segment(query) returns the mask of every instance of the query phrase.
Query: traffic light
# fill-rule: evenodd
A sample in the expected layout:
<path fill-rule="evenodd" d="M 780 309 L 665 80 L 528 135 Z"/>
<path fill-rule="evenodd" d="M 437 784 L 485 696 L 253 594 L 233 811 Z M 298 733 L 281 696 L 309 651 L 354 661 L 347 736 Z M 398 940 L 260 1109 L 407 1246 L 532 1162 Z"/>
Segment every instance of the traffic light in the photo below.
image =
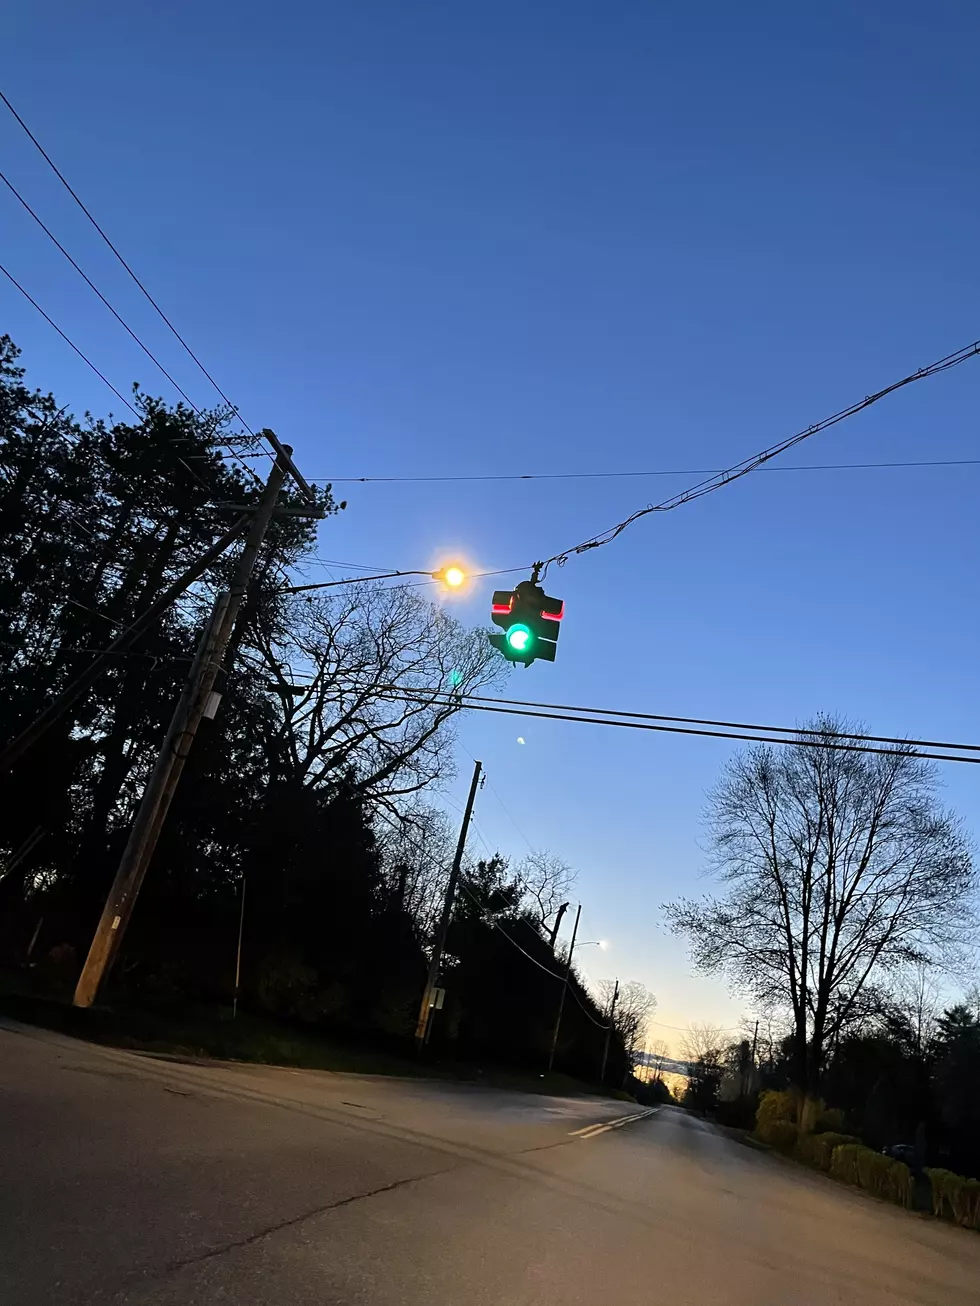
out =
<path fill-rule="evenodd" d="M 490 633 L 489 638 L 492 645 L 499 650 L 508 661 L 522 663 L 527 667 L 536 659 L 554 661 L 564 606 L 563 601 L 547 596 L 535 582 L 528 580 L 519 583 L 513 591 L 497 591 L 492 595 L 491 620 L 504 629 L 502 634 Z"/>

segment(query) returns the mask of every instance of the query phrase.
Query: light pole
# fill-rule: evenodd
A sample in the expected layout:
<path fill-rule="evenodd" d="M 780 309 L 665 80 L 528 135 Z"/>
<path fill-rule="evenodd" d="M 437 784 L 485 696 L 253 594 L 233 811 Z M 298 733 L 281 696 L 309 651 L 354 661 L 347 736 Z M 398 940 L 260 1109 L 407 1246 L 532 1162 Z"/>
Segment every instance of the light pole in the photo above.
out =
<path fill-rule="evenodd" d="M 559 1002 L 556 1020 L 553 1032 L 548 1061 L 548 1072 L 552 1072 L 560 1032 L 560 1028 L 569 981 L 581 912 L 581 904 L 578 904 Z M 598 946 L 603 950 L 606 946 L 606 942 L 602 940 L 582 941 L 578 946 Z"/>
<path fill-rule="evenodd" d="M 364 576 L 284 587 L 275 593 L 289 594 L 388 579 L 412 576 L 423 576 L 442 583 L 450 589 L 460 589 L 469 577 L 465 570 L 457 564 L 448 564 L 434 571 L 413 569 L 394 571 Z"/>
<path fill-rule="evenodd" d="M 611 1034 L 614 1026 L 615 1012 L 619 994 L 619 981 L 617 977 L 615 984 L 605 1034 L 599 1084 L 601 1089 L 604 1085 Z"/>

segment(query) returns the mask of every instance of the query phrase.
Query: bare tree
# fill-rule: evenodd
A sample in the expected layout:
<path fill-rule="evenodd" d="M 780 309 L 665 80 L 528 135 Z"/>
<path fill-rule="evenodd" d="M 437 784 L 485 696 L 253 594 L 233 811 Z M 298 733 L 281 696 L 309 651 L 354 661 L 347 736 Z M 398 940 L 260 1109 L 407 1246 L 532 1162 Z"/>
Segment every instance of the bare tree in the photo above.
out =
<path fill-rule="evenodd" d="M 451 722 L 459 705 L 444 695 L 448 689 L 470 692 L 497 682 L 503 667 L 480 630 L 467 631 L 443 610 L 405 589 L 358 585 L 340 589 L 324 599 L 294 601 L 280 620 L 257 621 L 249 634 L 269 678 L 271 701 L 264 744 L 273 772 L 271 779 L 316 787 L 350 775 L 364 794 L 395 812 L 398 801 L 418 792 L 451 771 Z"/>
<path fill-rule="evenodd" d="M 908 1030 L 913 1051 L 919 1056 L 923 1055 L 935 1031 L 937 1020 L 943 1009 L 941 989 L 933 968 L 923 961 L 898 976 L 893 988 L 893 998 L 896 1010 Z"/>
<path fill-rule="evenodd" d="M 681 1041 L 681 1050 L 683 1058 L 690 1063 L 699 1062 L 721 1066 L 725 1044 L 722 1028 L 709 1022 L 694 1022 L 685 1032 Z"/>
<path fill-rule="evenodd" d="M 724 1071 L 724 1045 L 723 1032 L 718 1026 L 704 1022 L 695 1022 L 684 1034 L 681 1044 L 682 1054 L 687 1063 L 688 1086 L 685 1101 L 701 1112 L 710 1111 L 716 1104 Z"/>
<path fill-rule="evenodd" d="M 647 1044 L 647 1063 L 650 1068 L 654 1078 L 663 1079 L 666 1063 L 670 1057 L 668 1043 L 663 1039 L 657 1039 Z"/>
<path fill-rule="evenodd" d="M 561 908 L 568 903 L 578 875 L 563 859 L 545 850 L 532 850 L 516 867 L 516 876 L 521 886 L 524 903 L 533 914 L 541 929 L 550 933 L 556 923 Z"/>
<path fill-rule="evenodd" d="M 802 1124 L 810 1124 L 827 1042 L 846 1026 L 879 979 L 922 961 L 946 960 L 968 942 L 975 877 L 970 847 L 956 820 L 934 802 L 935 777 L 930 765 L 903 744 L 873 755 L 837 747 L 848 724 L 822 717 L 799 735 L 800 742 L 777 751 L 767 746 L 750 749 L 733 759 L 710 799 L 709 821 L 716 867 L 728 889 L 723 898 L 678 902 L 666 908 L 675 931 L 687 935 L 698 970 L 727 973 L 734 987 L 753 996 L 761 1006 L 787 1009 L 792 1016 L 795 1078 L 807 1095 Z"/>
<path fill-rule="evenodd" d="M 380 840 L 382 867 L 389 891 L 413 920 L 420 939 L 427 942 L 432 938 L 441 909 L 457 837 L 446 813 L 416 801 L 392 816 L 384 807 L 377 807 L 374 814 L 383 827 L 383 836 Z"/>
<path fill-rule="evenodd" d="M 637 980 L 620 983 L 614 1018 L 614 1028 L 622 1037 L 630 1068 L 634 1068 L 646 1037 L 649 1020 L 656 1008 L 657 1000 L 653 993 Z M 599 982 L 600 1004 L 607 1013 L 610 1009 L 616 981 L 607 979 Z"/>

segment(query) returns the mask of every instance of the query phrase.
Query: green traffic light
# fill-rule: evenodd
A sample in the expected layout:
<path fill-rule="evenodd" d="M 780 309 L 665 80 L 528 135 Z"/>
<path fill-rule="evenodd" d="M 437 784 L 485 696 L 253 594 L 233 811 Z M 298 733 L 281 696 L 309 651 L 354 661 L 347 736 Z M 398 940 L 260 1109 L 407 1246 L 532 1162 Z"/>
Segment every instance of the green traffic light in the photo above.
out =
<path fill-rule="evenodd" d="M 509 647 L 515 652 L 522 653 L 528 650 L 532 644 L 534 637 L 529 627 L 523 624 L 515 624 L 506 631 L 506 640 Z"/>

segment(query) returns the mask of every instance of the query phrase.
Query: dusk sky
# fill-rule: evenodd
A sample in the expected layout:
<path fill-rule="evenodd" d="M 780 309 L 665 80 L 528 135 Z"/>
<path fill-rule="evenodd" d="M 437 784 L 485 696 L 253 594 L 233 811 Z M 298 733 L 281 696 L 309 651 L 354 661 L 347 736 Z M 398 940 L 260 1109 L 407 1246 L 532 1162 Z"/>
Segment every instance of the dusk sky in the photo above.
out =
<path fill-rule="evenodd" d="M 336 577 L 345 564 L 416 569 L 458 555 L 480 569 L 513 568 L 580 542 L 639 508 L 748 455 L 979 337 L 977 220 L 980 204 L 977 62 L 980 12 L 968 3 L 760 4 L 434 3 L 58 3 L 45 0 L 6 12 L 0 85 L 248 421 L 278 431 L 309 478 L 332 478 L 349 509 L 323 525 L 319 553 Z M 780 465 L 671 514 L 644 518 L 611 544 L 551 570 L 546 588 L 567 603 L 557 662 L 511 674 L 508 695 L 565 703 L 793 726 L 822 710 L 840 713 L 878 733 L 979 741 L 977 570 L 979 466 L 797 471 L 799 465 L 980 458 L 975 426 L 980 360 L 909 388 L 793 451 Z M 448 811 L 461 807 L 473 755 L 485 761 L 491 784 L 479 796 L 473 846 L 520 857 L 529 844 L 557 852 L 579 869 L 583 938 L 611 941 L 580 956 L 587 975 L 642 979 L 659 997 L 659 1035 L 700 1018 L 733 1027 L 747 1008 L 720 983 L 691 975 L 684 945 L 663 930 L 661 903 L 708 890 L 701 811 L 733 744 L 489 715 L 464 718 Z M 1 260 L 124 394 L 133 380 L 173 400 L 174 392 L 7 193 L 0 195 Z M 218 399 L 77 211 L 11 117 L 0 111 L 1 166 L 199 405 Z M 0 327 L 21 345 L 30 380 L 82 413 L 121 407 L 26 302 L 4 283 Z M 339 478 L 673 471 L 678 475 L 513 482 L 343 483 Z M 980 774 L 947 766 L 945 797 L 974 833 L 980 829 Z M 483 581 L 455 608 L 466 623 L 486 625 L 492 581 Z"/>

